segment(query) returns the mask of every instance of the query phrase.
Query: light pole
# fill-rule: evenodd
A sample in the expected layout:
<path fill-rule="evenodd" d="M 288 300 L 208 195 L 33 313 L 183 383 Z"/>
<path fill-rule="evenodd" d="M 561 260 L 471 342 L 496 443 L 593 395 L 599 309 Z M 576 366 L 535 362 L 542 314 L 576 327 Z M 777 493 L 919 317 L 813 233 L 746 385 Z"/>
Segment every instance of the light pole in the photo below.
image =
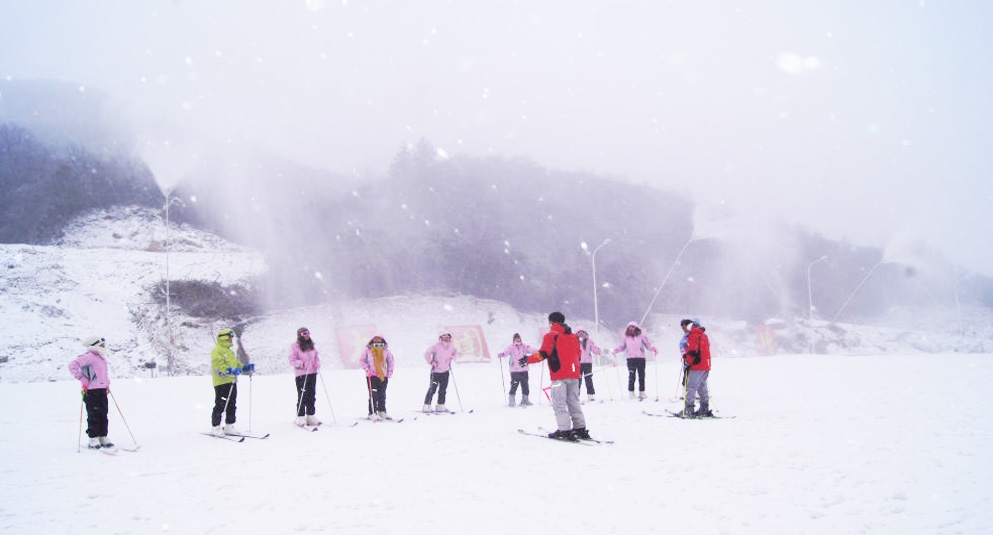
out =
<path fill-rule="evenodd" d="M 164 248 L 165 254 L 165 302 L 166 300 L 165 315 L 166 326 L 168 341 L 167 356 L 168 372 L 169 376 L 173 376 L 174 361 L 172 349 L 174 345 L 170 319 L 171 302 L 170 285 L 169 258 L 170 247 L 169 234 L 170 220 L 169 213 L 170 207 L 174 202 L 178 202 L 182 204 L 182 200 L 175 197 L 171 197 L 171 191 L 165 191 L 166 201 L 164 208 L 165 214 L 165 244 Z"/>
<path fill-rule="evenodd" d="M 812 321 L 812 316 L 813 310 L 812 299 L 811 276 L 811 270 L 814 265 L 829 258 L 828 255 L 824 255 L 819 258 L 813 261 L 808 265 L 807 270 L 808 301 L 808 320 Z"/>
<path fill-rule="evenodd" d="M 611 242 L 611 238 L 606 238 L 595 248 L 591 252 L 588 245 L 585 241 L 581 242 L 580 246 L 586 253 L 591 255 L 591 259 L 593 279 L 593 292 L 594 314 L 596 332 L 598 335 L 599 328 L 597 283 L 595 259 L 596 253 L 604 246 Z"/>
<path fill-rule="evenodd" d="M 591 254 L 591 259 L 593 278 L 594 317 L 596 333 L 599 334 L 598 302 L 597 293 L 597 283 L 596 272 L 595 257 L 600 248 L 610 243 L 610 239 L 606 237 L 600 245 L 595 248 Z"/>

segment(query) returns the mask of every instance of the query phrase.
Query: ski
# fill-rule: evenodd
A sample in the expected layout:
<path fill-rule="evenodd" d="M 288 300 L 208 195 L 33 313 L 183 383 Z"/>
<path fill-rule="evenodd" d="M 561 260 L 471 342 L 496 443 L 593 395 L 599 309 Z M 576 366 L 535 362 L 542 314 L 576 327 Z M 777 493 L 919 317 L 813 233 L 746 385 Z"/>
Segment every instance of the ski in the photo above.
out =
<path fill-rule="evenodd" d="M 704 416 L 685 418 L 681 412 L 666 410 L 666 414 L 652 413 L 643 410 L 644 415 L 656 417 L 669 417 L 682 419 L 701 420 L 728 419 L 732 419 L 736 416 L 719 416 L 721 415 Z"/>
<path fill-rule="evenodd" d="M 549 436 L 545 433 L 539 433 L 527 431 L 523 429 L 518 429 L 518 432 L 524 435 L 538 437 L 560 442 L 564 442 L 592 446 L 593 444 L 592 442 L 584 441 L 577 439 L 554 438 Z"/>
<path fill-rule="evenodd" d="M 293 426 L 301 430 L 309 432 L 314 432 L 318 431 L 321 424 L 314 425 L 310 426 L 306 425 L 299 425 L 293 424 Z"/>
<path fill-rule="evenodd" d="M 457 411 L 449 411 L 451 410 L 443 411 L 431 411 L 415 410 L 414 412 L 419 414 L 430 415 L 453 415 L 460 413 Z M 463 412 L 466 414 L 471 414 L 475 410 L 471 410 Z"/>
<path fill-rule="evenodd" d="M 404 420 L 404 418 L 395 419 L 391 418 L 384 419 L 372 420 L 367 417 L 365 418 L 358 418 L 356 424 L 359 422 L 366 421 L 372 423 L 402 423 Z"/>
<path fill-rule="evenodd" d="M 116 456 L 118 452 L 116 448 L 98 447 L 95 448 L 91 447 L 87 447 L 87 450 L 101 453 L 110 456 Z"/>
<path fill-rule="evenodd" d="M 202 432 L 201 434 L 209 437 L 231 441 L 236 442 L 243 442 L 246 438 L 242 436 L 226 435 L 215 435 L 210 433 Z"/>
<path fill-rule="evenodd" d="M 577 440 L 585 442 L 590 442 L 598 444 L 612 444 L 615 443 L 611 440 L 602 440 L 591 438 L 585 439 L 581 438 L 577 438 Z M 541 427 L 539 427 L 539 431 L 543 432 L 548 433 L 548 430 Z"/>
<path fill-rule="evenodd" d="M 241 433 L 236 433 L 234 434 L 229 434 L 228 436 L 247 438 L 256 439 L 265 439 L 269 437 L 269 433 L 262 435 L 256 435 Z"/>

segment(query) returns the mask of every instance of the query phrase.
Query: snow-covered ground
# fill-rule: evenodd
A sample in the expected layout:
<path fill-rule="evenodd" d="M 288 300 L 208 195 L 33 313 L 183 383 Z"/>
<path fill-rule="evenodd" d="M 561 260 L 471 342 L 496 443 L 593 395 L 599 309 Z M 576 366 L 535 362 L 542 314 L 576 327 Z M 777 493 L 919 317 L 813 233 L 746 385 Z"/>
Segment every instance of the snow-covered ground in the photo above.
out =
<path fill-rule="evenodd" d="M 268 439 L 232 443 L 200 435 L 208 428 L 213 389 L 207 376 L 116 379 L 111 388 L 131 431 L 111 404 L 111 437 L 124 447 L 138 440 L 141 451 L 108 456 L 78 448 L 80 398 L 77 383 L 70 381 L 3 384 L 0 388 L 0 474 L 6 491 L 0 494 L 0 531 L 12 533 L 347 533 L 355 535 L 393 533 L 626 533 L 766 534 L 775 533 L 981 534 L 993 532 L 993 420 L 983 412 L 993 404 L 993 355 L 895 355 L 862 357 L 789 355 L 715 360 L 712 376 L 713 406 L 730 419 L 694 421 L 644 416 L 643 411 L 662 413 L 677 392 L 678 364 L 671 359 L 649 369 L 649 401 L 620 399 L 614 368 L 597 368 L 599 402 L 583 407 L 594 436 L 616 441 L 606 446 L 577 445 L 521 435 L 516 430 L 554 426 L 548 401 L 529 408 L 506 408 L 498 363 L 457 365 L 447 405 L 464 413 L 449 416 L 418 415 L 428 380 L 427 365 L 399 366 L 388 390 L 388 408 L 399 424 L 362 421 L 355 427 L 328 426 L 313 434 L 292 427 L 296 393 L 290 373 L 240 378 L 239 426 L 271 434 Z M 324 370 L 316 409 L 325 422 L 346 425 L 365 415 L 364 379 L 358 370 Z M 538 369 L 532 371 L 532 397 L 542 399 Z"/>
<path fill-rule="evenodd" d="M 972 534 L 993 532 L 991 444 L 993 420 L 982 415 L 993 397 L 989 310 L 914 312 L 934 329 L 772 321 L 782 348 L 803 339 L 825 354 L 760 357 L 754 325 L 705 317 L 715 356 L 711 383 L 715 408 L 732 420 L 686 421 L 642 415 L 676 407 L 678 316 L 652 315 L 645 328 L 663 352 L 659 364 L 649 364 L 649 402 L 632 402 L 621 396 L 622 369 L 608 366 L 595 370 L 600 402 L 585 407 L 592 434 L 616 442 L 606 446 L 573 445 L 520 435 L 515 430 L 553 426 L 552 412 L 541 392 L 548 374 L 532 369 L 532 398 L 543 402 L 528 409 L 505 407 L 506 369 L 498 362 L 457 365 L 447 404 L 461 413 L 453 416 L 418 415 L 429 376 L 421 356 L 441 326 L 480 325 L 492 356 L 508 345 L 514 332 L 537 345 L 545 316 L 520 313 L 506 304 L 463 296 L 402 296 L 297 309 L 255 318 L 247 324 L 242 340 L 259 373 L 240 382 L 239 425 L 272 436 L 237 444 L 206 437 L 213 394 L 205 368 L 217 325 L 174 314 L 176 357 L 191 376 L 152 376 L 140 363 L 164 363 L 162 306 L 151 304 L 147 289 L 164 277 L 164 231 L 154 213 L 124 209 L 79 220 L 58 247 L 0 245 L 0 313 L 5 319 L 0 335 L 0 404 L 0 482 L 0 531 L 15 533 L 561 533 L 871 533 Z M 139 441 L 141 450 L 112 457 L 79 449 L 79 384 L 70 379 L 65 364 L 81 351 L 77 340 L 92 333 L 108 338 L 113 392 L 128 423 L 111 407 L 111 436 L 123 447 Z M 365 385 L 361 372 L 344 367 L 334 335 L 338 327 L 373 324 L 386 335 L 399 363 L 388 393 L 388 407 L 401 424 L 356 422 L 365 416 Z M 170 276 L 237 284 L 266 268 L 261 256 L 190 228 L 171 230 Z M 309 326 L 324 360 L 317 412 L 328 425 L 315 434 L 291 427 L 296 400 L 285 354 L 298 326 Z M 591 330 L 600 346 L 614 346 L 617 334 Z M 572 325 L 592 327 L 589 318 L 567 318 Z"/>

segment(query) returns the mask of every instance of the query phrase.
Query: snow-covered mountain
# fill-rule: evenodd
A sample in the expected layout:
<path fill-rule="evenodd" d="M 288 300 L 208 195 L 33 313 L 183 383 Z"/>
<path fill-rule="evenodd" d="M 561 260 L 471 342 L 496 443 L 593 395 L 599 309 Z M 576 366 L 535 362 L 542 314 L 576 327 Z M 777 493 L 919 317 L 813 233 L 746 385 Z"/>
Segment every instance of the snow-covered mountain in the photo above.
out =
<path fill-rule="evenodd" d="M 6 362 L 0 365 L 0 376 L 4 381 L 66 380 L 65 363 L 80 352 L 78 340 L 91 334 L 106 337 L 112 350 L 111 373 L 119 378 L 146 373 L 145 363 L 155 362 L 161 370 L 172 356 L 175 374 L 205 373 L 216 329 L 230 326 L 227 320 L 186 316 L 174 305 L 167 325 L 164 307 L 151 293 L 168 276 L 173 282 L 196 280 L 228 285 L 245 284 L 268 268 L 262 255 L 186 225 L 171 225 L 168 235 L 160 215 L 144 208 L 120 208 L 92 213 L 73 221 L 57 246 L 1 245 L 0 312 L 5 319 L 0 342 Z M 336 327 L 373 323 L 387 335 L 401 365 L 420 362 L 420 355 L 442 325 L 480 325 L 492 355 L 503 349 L 516 331 L 534 345 L 546 323 L 543 314 L 524 314 L 503 303 L 457 295 L 396 297 L 355 301 L 331 301 L 324 305 L 288 310 L 247 318 L 242 335 L 243 346 L 261 373 L 283 373 L 285 352 L 298 326 L 309 326 L 317 340 L 326 340 L 323 353 L 326 366 L 339 367 L 343 364 L 333 341 Z M 946 352 L 993 352 L 993 315 L 986 308 L 895 310 L 878 325 L 854 325 L 774 317 L 759 326 L 728 318 L 701 318 L 710 331 L 716 358 L 739 357 L 768 353 L 899 354 Z M 646 332 L 669 357 L 679 337 L 678 315 L 656 314 L 646 320 Z M 594 332 L 592 317 L 567 319 L 574 326 L 586 325 L 602 347 L 617 343 L 616 332 Z"/>

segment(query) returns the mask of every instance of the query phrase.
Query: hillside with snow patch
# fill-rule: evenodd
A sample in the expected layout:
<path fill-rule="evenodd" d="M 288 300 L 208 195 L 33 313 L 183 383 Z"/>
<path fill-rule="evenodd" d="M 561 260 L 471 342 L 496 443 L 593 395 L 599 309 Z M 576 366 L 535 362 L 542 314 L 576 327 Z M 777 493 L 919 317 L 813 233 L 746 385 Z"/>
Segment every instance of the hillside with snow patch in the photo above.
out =
<path fill-rule="evenodd" d="M 6 327 L 0 333 L 1 378 L 6 381 L 65 380 L 65 364 L 80 352 L 78 339 L 92 334 L 106 337 L 112 350 L 110 362 L 112 376 L 125 377 L 147 374 L 146 363 L 154 362 L 161 371 L 172 357 L 176 374 L 206 374 L 208 354 L 217 329 L 231 326 L 216 318 L 190 317 L 173 305 L 167 325 L 164 305 L 153 299 L 152 292 L 165 278 L 168 263 L 170 281 L 203 281 L 225 285 L 246 284 L 268 268 L 263 255 L 188 226 L 172 224 L 167 237 L 163 220 L 156 212 L 139 207 L 94 212 L 72 222 L 58 246 L 0 245 L 0 310 Z M 536 344 L 545 325 L 544 315 L 520 313 L 505 303 L 457 295 L 412 295 L 353 301 L 332 301 L 323 305 L 266 313 L 243 321 L 242 345 L 261 373 L 285 372 L 285 352 L 298 326 L 309 326 L 317 340 L 322 340 L 325 366 L 343 366 L 334 341 L 336 327 L 374 323 L 388 338 L 400 366 L 420 364 L 420 356 L 441 326 L 480 325 L 492 356 L 504 348 L 518 331 L 528 343 Z M 980 306 L 956 309 L 896 309 L 873 324 L 853 325 L 801 319 L 769 319 L 762 327 L 727 318 L 701 318 L 710 333 L 715 358 L 751 356 L 764 352 L 757 329 L 770 329 L 775 353 L 819 353 L 844 355 L 936 353 L 940 352 L 993 353 L 993 314 Z M 676 358 L 679 314 L 653 314 L 645 324 L 646 331 L 662 351 L 663 360 Z M 618 343 L 617 333 L 594 330 L 592 318 L 567 318 L 571 326 L 586 326 L 600 346 L 612 347 Z M 585 281 L 577 291 L 588 291 Z"/>

